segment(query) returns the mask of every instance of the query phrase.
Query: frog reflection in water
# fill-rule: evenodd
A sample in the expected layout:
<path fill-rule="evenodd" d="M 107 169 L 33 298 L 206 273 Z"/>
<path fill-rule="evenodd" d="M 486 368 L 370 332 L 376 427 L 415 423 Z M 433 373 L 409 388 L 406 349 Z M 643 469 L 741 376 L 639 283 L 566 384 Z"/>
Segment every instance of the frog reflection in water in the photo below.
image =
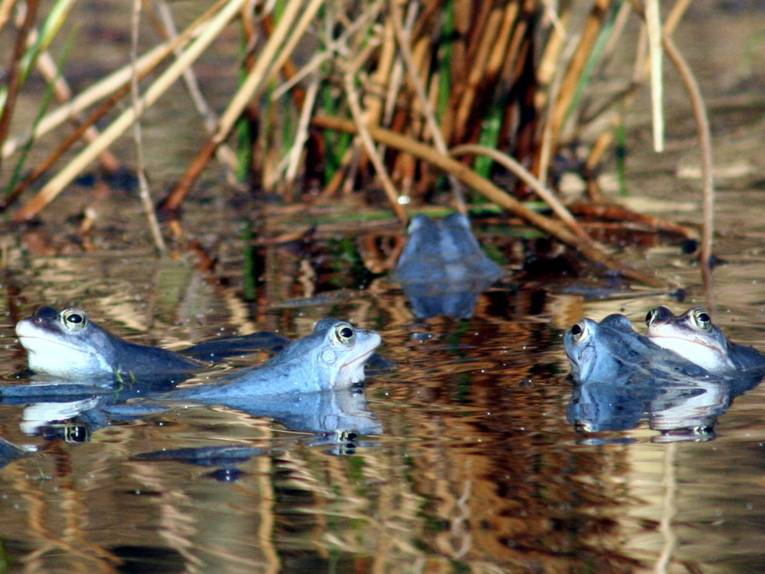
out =
<path fill-rule="evenodd" d="M 569 419 L 579 428 L 589 431 L 622 430 L 636 427 L 643 417 L 647 415 L 651 427 L 662 432 L 665 440 L 702 440 L 711 438 L 716 419 L 727 410 L 733 398 L 758 384 L 763 374 L 762 370 L 751 369 L 733 376 L 711 372 L 670 350 L 660 347 L 650 339 L 637 333 L 627 317 L 615 314 L 607 317 L 598 323 L 587 318 L 573 326 L 564 336 L 564 346 L 571 364 L 575 387 L 568 413 Z"/>
<path fill-rule="evenodd" d="M 136 344 L 117 337 L 89 319 L 86 313 L 78 308 L 68 308 L 60 312 L 50 307 L 41 307 L 30 317 L 19 321 L 16 326 L 16 332 L 20 342 L 27 352 L 29 368 L 34 372 L 68 380 L 85 380 L 95 378 L 111 378 L 118 375 L 185 378 L 192 372 L 209 365 L 208 361 L 262 348 L 273 349 L 282 347 L 289 340 L 273 333 L 255 333 L 246 336 L 222 337 L 195 345 L 178 353 L 160 348 Z"/>
<path fill-rule="evenodd" d="M 486 256 L 472 232 L 468 218 L 464 214 L 455 213 L 441 220 L 434 220 L 424 215 L 414 217 L 409 227 L 409 237 L 395 271 L 395 278 L 400 281 L 417 317 L 424 318 L 441 315 L 463 318 L 472 316 L 477 296 L 504 275 L 502 269 Z"/>
<path fill-rule="evenodd" d="M 647 337 L 658 346 L 672 351 L 712 373 L 731 375 L 740 371 L 765 368 L 765 356 L 754 348 L 731 342 L 712 321 L 710 316 L 702 307 L 695 307 L 678 316 L 665 306 L 660 306 L 653 309 L 646 314 Z"/>

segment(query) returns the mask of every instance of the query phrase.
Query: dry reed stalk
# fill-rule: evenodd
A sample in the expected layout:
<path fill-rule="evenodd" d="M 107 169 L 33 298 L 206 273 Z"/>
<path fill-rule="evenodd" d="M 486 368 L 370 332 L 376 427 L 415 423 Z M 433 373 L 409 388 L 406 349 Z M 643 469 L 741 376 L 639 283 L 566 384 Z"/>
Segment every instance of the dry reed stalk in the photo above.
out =
<path fill-rule="evenodd" d="M 540 182 L 546 182 L 549 168 L 550 160 L 553 154 L 553 126 L 550 119 L 554 113 L 555 104 L 558 99 L 564 74 L 565 67 L 561 65 L 556 65 L 557 72 L 552 79 L 547 92 L 546 120 L 543 125 L 537 165 L 537 175 Z M 568 63 L 573 55 L 573 50 L 575 45 L 572 41 L 566 47 L 563 52 L 557 52 L 561 59 L 558 63 L 564 62 Z"/>
<path fill-rule="evenodd" d="M 513 29 L 517 21 L 519 12 L 519 3 L 512 2 L 507 4 L 503 12 L 502 20 L 498 34 L 486 65 L 486 76 L 493 81 L 498 76 L 502 69 L 507 56 L 507 51 L 510 44 Z"/>
<path fill-rule="evenodd" d="M 470 62 L 470 70 L 467 76 L 466 87 L 458 102 L 454 123 L 454 136 L 457 141 L 463 141 L 468 133 L 474 110 L 474 105 L 479 93 L 479 89 L 484 86 L 486 69 L 492 48 L 497 40 L 497 35 L 503 19 L 503 10 L 498 7 L 490 10 L 484 10 L 485 16 L 479 19 L 483 27 L 481 35 L 474 34 L 471 39 L 476 38 L 477 48 L 469 54 Z M 492 5 L 489 1 L 484 5 Z"/>
<path fill-rule="evenodd" d="M 594 176 L 595 172 L 602 161 L 602 158 L 609 149 L 614 140 L 613 127 L 603 131 L 599 134 L 591 148 L 585 164 L 587 184 L 586 192 L 591 201 L 597 203 L 603 202 L 604 198 L 599 186 Z"/>
<path fill-rule="evenodd" d="M 645 23 L 648 37 L 650 60 L 651 90 L 653 137 L 654 151 L 661 153 L 664 148 L 664 125 L 663 102 L 663 69 L 662 34 L 659 5 L 659 0 L 646 0 L 645 9 Z"/>
<path fill-rule="evenodd" d="M 713 161 L 711 135 L 709 123 L 700 89 L 696 80 L 684 58 L 675 45 L 670 35 L 663 37 L 663 46 L 668 56 L 676 67 L 690 99 L 697 127 L 702 159 L 703 201 L 703 223 L 700 255 L 700 259 L 703 266 L 709 266 L 712 254 L 712 249 L 714 229 L 714 201 L 715 197 L 714 188 Z"/>
<path fill-rule="evenodd" d="M 558 199 L 553 192 L 547 189 L 544 184 L 516 160 L 498 150 L 475 144 L 467 144 L 454 147 L 448 153 L 452 156 L 457 156 L 469 154 L 474 155 L 479 154 L 488 156 L 511 172 L 535 192 L 570 229 L 574 233 L 583 241 L 592 244 L 592 239 L 581 227 L 569 211 Z"/>
<path fill-rule="evenodd" d="M 315 77 L 310 83 L 305 96 L 297 130 L 294 143 L 289 153 L 289 164 L 286 171 L 286 183 L 291 189 L 297 176 L 300 160 L 304 146 L 307 141 L 311 115 L 315 104 L 320 84 L 320 77 Z"/>
<path fill-rule="evenodd" d="M 468 50 L 468 39 L 472 24 L 472 16 L 473 0 L 453 0 L 455 40 L 452 45 L 452 51 L 451 74 L 454 90 L 451 96 L 450 108 L 454 109 L 454 102 L 458 102 L 462 95 L 462 88 L 465 84 L 469 69 Z"/>
<path fill-rule="evenodd" d="M 666 36 L 671 36 L 674 32 L 677 26 L 693 0 L 677 0 L 666 17 L 663 29 L 663 34 Z"/>
<path fill-rule="evenodd" d="M 67 82 L 50 53 L 46 51 L 42 51 L 39 55 L 36 64 L 37 69 L 47 82 L 53 86 L 54 94 L 59 103 L 66 103 L 72 100 L 72 92 Z M 121 163 L 111 151 L 106 150 L 98 157 L 102 168 L 108 172 L 116 172 L 120 167 Z M 86 140 L 92 141 L 98 136 L 99 132 L 95 127 L 91 126 L 83 134 Z M 70 121 L 77 129 L 83 118 L 78 114 L 71 116 Z M 34 42 L 30 37 L 30 44 Z"/>
<path fill-rule="evenodd" d="M 28 37 L 32 31 L 36 17 L 38 5 L 38 0 L 27 0 L 25 19 L 17 33 L 16 40 L 8 67 L 7 92 L 6 102 L 0 113 L 0 149 L 7 137 L 21 83 L 21 64 L 27 44 Z M 2 156 L 0 156 L 0 167 L 2 164 Z"/>
<path fill-rule="evenodd" d="M 586 64 L 590 57 L 598 36 L 602 28 L 610 8 L 611 0 L 596 0 L 587 19 L 577 47 L 562 81 L 559 98 L 555 104 L 554 113 L 547 119 L 551 124 L 550 133 L 551 149 L 555 149 L 558 140 L 567 114 L 576 92 L 576 88 L 580 80 Z"/>
<path fill-rule="evenodd" d="M 139 186 L 139 194 L 155 246 L 160 255 L 164 255 L 167 250 L 157 219 L 146 175 L 143 146 L 141 123 L 141 117 L 144 111 L 144 107 L 140 99 L 139 84 L 139 76 L 136 64 L 138 57 L 138 51 L 140 24 L 142 5 L 142 0 L 133 0 L 133 5 L 131 23 L 131 61 L 132 65 L 131 86 L 131 103 L 136 116 L 133 125 L 133 133 L 136 149 L 136 170 Z"/>
<path fill-rule="evenodd" d="M 348 173 L 355 154 L 355 146 L 349 146 L 346 150 L 339 164 L 339 166 L 331 179 L 325 186 L 317 200 L 319 202 L 327 198 L 333 197 L 341 187 Z"/>
<path fill-rule="evenodd" d="M 377 13 L 371 9 L 368 9 L 337 38 L 329 41 L 323 51 L 315 55 L 300 69 L 287 79 L 271 93 L 271 101 L 275 101 L 279 99 L 288 91 L 292 89 L 300 82 L 312 74 L 318 73 L 318 69 L 321 65 L 334 57 L 341 46 L 346 45 L 350 36 L 358 32 L 361 27 L 374 18 Z M 381 3 L 377 2 L 374 6 L 377 7 Z"/>
<path fill-rule="evenodd" d="M 703 203 L 703 223 L 700 256 L 702 264 L 702 275 L 709 274 L 709 263 L 711 258 L 714 230 L 714 197 L 713 162 L 711 136 L 707 115 L 699 87 L 689 67 L 670 37 L 690 4 L 689 0 L 678 0 L 667 17 L 662 32 L 662 42 L 665 50 L 678 70 L 692 105 L 694 116 L 697 126 L 702 159 Z M 633 0 L 632 5 L 638 15 L 645 15 L 640 10 L 640 5 Z M 641 67 L 644 76 L 645 67 Z"/>
<path fill-rule="evenodd" d="M 492 183 L 458 161 L 439 153 L 433 148 L 395 132 L 374 126 L 368 126 L 369 134 L 379 142 L 411 154 L 422 160 L 430 162 L 441 169 L 452 173 L 465 184 L 479 192 L 493 202 L 566 244 L 575 248 L 594 262 L 602 264 L 608 268 L 617 271 L 627 278 L 649 285 L 664 286 L 664 282 L 656 278 L 624 265 L 594 245 L 580 240 L 563 225 L 556 221 L 533 211 Z M 320 115 L 313 118 L 313 124 L 320 127 L 355 133 L 356 129 L 354 122 L 333 116 Z"/>
<path fill-rule="evenodd" d="M 29 132 L 8 140 L 2 147 L 1 158 L 7 158 L 29 142 L 32 137 L 36 140 L 63 123 L 73 114 L 77 114 L 126 85 L 129 85 L 131 74 L 131 66 L 129 63 L 98 82 L 77 96 L 68 104 L 61 106 L 43 118 L 35 127 L 33 133 Z M 171 54 L 174 47 L 182 45 L 201 34 L 201 28 L 220 7 L 226 4 L 229 0 L 219 0 L 213 5 L 206 12 L 189 25 L 176 41 L 160 44 L 139 59 L 137 65 L 141 73 L 152 70 Z"/>
<path fill-rule="evenodd" d="M 391 0 L 391 17 L 401 56 L 408 74 L 410 82 L 416 94 L 418 102 L 425 117 L 429 132 L 437 150 L 443 154 L 448 154 L 447 147 L 434 113 L 433 107 L 428 99 L 409 45 L 409 40 L 403 28 L 400 9 L 397 4 L 397 0 Z M 463 193 L 460 185 L 454 177 L 449 175 L 452 188 L 452 195 L 455 208 L 462 214 L 467 212 Z"/>
<path fill-rule="evenodd" d="M 560 61 L 566 37 L 565 30 L 565 24 L 571 14 L 569 9 L 560 17 L 561 25 L 560 29 L 557 27 L 553 29 L 544 47 L 537 66 L 537 82 L 541 88 L 549 86 L 556 76 L 562 77 L 563 70 L 560 69 Z M 544 91 L 540 90 L 537 94 L 537 106 L 540 110 L 549 99 Z"/>
<path fill-rule="evenodd" d="M 344 84 L 349 108 L 354 119 L 355 129 L 361 139 L 370 160 L 374 166 L 381 181 L 387 198 L 397 218 L 402 224 L 406 224 L 408 220 L 407 214 L 403 207 L 398 201 L 399 195 L 387 171 L 383 162 L 376 149 L 368 128 L 365 122 L 364 116 L 359 103 L 359 99 L 354 84 L 354 69 L 349 69 L 345 75 Z"/>
<path fill-rule="evenodd" d="M 375 72 L 370 79 L 371 85 L 380 87 L 389 85 L 389 80 L 391 76 L 396 56 L 396 46 L 394 25 L 392 18 L 387 18 L 384 23 L 381 47 Z M 367 122 L 371 125 L 379 125 L 382 118 L 384 101 L 380 94 L 375 91 L 367 91 L 364 97 L 364 105 L 367 115 Z"/>
<path fill-rule="evenodd" d="M 0 202 L 0 211 L 7 209 L 36 181 L 46 173 L 76 142 L 80 140 L 88 128 L 94 125 L 112 109 L 123 97 L 129 93 L 130 85 L 126 85 L 104 102 L 95 110 L 71 133 L 59 144 L 53 152 L 39 164 L 17 185 L 15 189 Z"/>
<path fill-rule="evenodd" d="M 0 29 L 2 29 L 5 24 L 8 20 L 10 16 L 10 12 L 15 4 L 16 0 L 3 0 L 0 3 Z"/>
<path fill-rule="evenodd" d="M 87 147 L 60 172 L 49 181 L 38 193 L 14 215 L 14 221 L 18 222 L 30 219 L 36 215 L 47 205 L 84 169 L 105 149 L 110 145 L 131 126 L 136 117 L 136 110 L 131 108 L 126 110 L 102 132 L 98 139 Z M 181 58 L 171 64 L 147 90 L 141 100 L 141 104 L 144 108 L 154 104 L 180 76 L 185 68 L 189 65 L 207 48 L 239 10 L 244 0 L 229 0 L 200 35 L 186 50 Z"/>
<path fill-rule="evenodd" d="M 587 203 L 575 203 L 569 206 L 572 214 L 619 222 L 633 222 L 653 231 L 667 232 L 681 236 L 687 239 L 695 239 L 699 235 L 692 229 L 655 216 L 638 213 L 617 204 L 585 202 Z"/>
<path fill-rule="evenodd" d="M 88 129 L 102 119 L 124 97 L 130 93 L 131 85 L 129 81 L 123 85 L 108 98 L 104 101 L 86 118 L 79 122 L 78 127 L 71 133 L 39 164 L 17 185 L 15 189 L 0 202 L 0 211 L 7 209 L 36 181 L 42 176 L 76 143 L 81 139 Z M 140 68 L 139 80 L 147 77 L 162 61 L 154 60 L 152 66 Z M 176 45 L 180 40 L 176 39 Z M 72 112 L 78 115 L 80 112 Z M 140 64 L 140 59 L 136 64 Z"/>
<path fill-rule="evenodd" d="M 400 57 L 395 60 L 386 92 L 382 124 L 389 127 L 393 121 L 398 101 L 401 94 L 401 87 L 403 82 L 404 72 L 404 64 Z M 411 4 L 407 14 L 404 29 L 408 31 L 412 30 L 416 13 L 414 9 L 415 4 Z M 385 150 L 381 147 L 381 153 Z"/>
<path fill-rule="evenodd" d="M 292 0 L 287 6 L 274 32 L 270 37 L 250 72 L 230 102 L 219 122 L 218 129 L 197 155 L 179 183 L 163 203 L 163 210 L 176 211 L 190 191 L 217 147 L 226 138 L 248 104 L 262 89 L 272 74 L 279 70 L 284 61 L 289 57 L 323 3 L 323 0 L 311 0 L 309 6 L 304 8 L 301 0 Z"/>
<path fill-rule="evenodd" d="M 196 110 L 203 119 L 206 131 L 211 135 L 215 130 L 218 119 L 216 113 L 208 103 L 200 89 L 199 83 L 192 67 L 188 67 L 184 72 L 182 77 L 188 93 Z M 157 0 L 155 8 L 160 20 L 160 30 L 167 41 L 174 41 L 179 35 L 168 3 L 164 0 Z M 216 151 L 216 157 L 226 169 L 228 180 L 233 183 L 237 178 L 233 175 L 237 167 L 236 153 L 227 144 L 222 144 Z M 173 52 L 176 58 L 180 56 L 180 48 L 176 47 Z"/>
<path fill-rule="evenodd" d="M 286 81 L 288 81 L 297 74 L 298 70 L 297 66 L 290 57 L 287 57 L 281 69 L 281 74 Z M 303 88 L 296 84 L 295 87 L 291 92 L 294 106 L 299 109 L 302 109 L 305 94 Z M 254 58 L 255 36 L 252 36 L 248 42 L 247 56 L 245 61 L 246 69 L 251 69 L 254 64 Z M 268 14 L 263 19 L 263 28 L 268 38 L 274 33 L 273 14 Z"/>

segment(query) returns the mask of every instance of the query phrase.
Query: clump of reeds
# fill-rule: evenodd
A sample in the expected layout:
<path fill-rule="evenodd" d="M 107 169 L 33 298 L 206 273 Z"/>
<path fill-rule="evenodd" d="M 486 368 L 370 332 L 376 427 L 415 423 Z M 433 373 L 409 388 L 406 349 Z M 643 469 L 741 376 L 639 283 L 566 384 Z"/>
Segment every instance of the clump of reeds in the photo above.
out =
<path fill-rule="evenodd" d="M 38 14 L 38 0 L 1 0 L 0 27 L 17 23 L 14 52 L 7 63 L 0 121 L 0 161 L 17 158 L 12 177 L 3 177 L 6 209 L 29 188 L 40 188 L 14 212 L 16 222 L 35 217 L 96 159 L 108 170 L 118 166 L 108 147 L 176 82 L 184 79 L 210 135 L 161 207 L 176 212 L 214 157 L 232 177 L 281 194 L 289 201 L 324 201 L 350 190 L 380 186 L 397 218 L 406 222 L 410 206 L 429 202 L 437 193 L 448 193 L 453 207 L 463 212 L 474 202 L 489 200 L 593 259 L 641 281 L 653 281 L 617 262 L 596 245 L 549 184 L 557 179 L 553 160 L 574 143 L 589 142 L 589 152 L 579 165 L 593 203 L 604 203 L 595 179 L 635 91 L 650 80 L 653 98 L 655 146 L 663 146 L 661 61 L 664 53 L 677 66 L 693 100 L 704 156 L 705 174 L 711 174 L 711 155 L 704 109 L 693 77 L 670 37 L 689 2 L 678 0 L 661 25 L 657 0 L 636 1 L 596 0 L 581 14 L 581 4 L 546 1 L 386 0 L 367 2 L 307 0 L 284 0 L 266 4 L 241 0 L 218 0 L 181 32 L 176 32 L 169 6 L 162 0 L 145 3 L 157 14 L 165 40 L 75 96 L 66 91 L 63 73 L 46 50 L 64 27 L 72 0 L 57 0 L 46 17 Z M 210 110 L 196 85 L 191 66 L 235 20 L 241 25 L 244 47 L 239 88 L 219 115 Z M 644 21 L 649 41 L 638 46 L 635 68 L 620 90 L 602 95 L 590 89 L 595 78 L 606 70 L 630 17 Z M 35 68 L 43 74 L 60 106 L 49 112 L 47 97 L 29 133 L 8 134 L 9 121 L 29 75 Z M 77 125 L 42 163 L 26 173 L 23 161 L 30 145 L 69 120 Z M 706 176 L 704 260 L 710 256 L 712 220 L 712 181 Z M 687 229 L 613 208 L 607 213 L 690 235 Z M 249 130 L 244 113 L 270 119 L 256 135 Z M 531 208 L 525 201 L 533 195 L 547 203 L 551 216 Z M 73 146 L 80 148 L 72 161 L 62 167 L 57 161 Z M 140 24 L 140 3 L 136 0 L 133 39 Z M 116 104 L 132 95 L 129 107 L 117 114 Z M 106 118 L 109 124 L 99 133 L 92 127 Z M 318 187 L 319 193 L 307 197 L 300 190 Z"/>

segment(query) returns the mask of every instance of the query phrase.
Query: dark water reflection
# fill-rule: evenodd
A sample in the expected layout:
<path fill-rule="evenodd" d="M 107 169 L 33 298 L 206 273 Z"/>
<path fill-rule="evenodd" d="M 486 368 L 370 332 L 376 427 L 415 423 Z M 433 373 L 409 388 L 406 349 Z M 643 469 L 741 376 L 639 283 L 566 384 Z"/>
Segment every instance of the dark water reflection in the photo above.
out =
<path fill-rule="evenodd" d="M 763 404 L 759 390 L 739 398 L 718 425 L 719 439 L 704 443 L 657 444 L 646 420 L 623 432 L 582 433 L 566 418 L 572 394 L 560 333 L 584 312 L 596 316 L 621 309 L 638 318 L 656 297 L 585 302 L 579 295 L 554 294 L 540 288 L 494 289 L 480 296 L 474 318 L 416 320 L 399 287 L 378 281 L 365 291 L 326 303 L 253 308 L 240 301 L 235 290 L 212 287 L 198 273 L 180 263 L 156 263 L 148 256 L 121 262 L 99 255 L 33 260 L 27 269 L 16 268 L 8 281 L 24 296 L 13 296 L 19 314 L 31 313 L 37 302 L 83 301 L 92 315 L 123 336 L 170 345 L 242 329 L 276 329 L 288 336 L 306 335 L 315 320 L 326 315 L 345 317 L 383 332 L 383 353 L 399 366 L 370 380 L 366 392 L 369 412 L 383 431 L 351 438 L 289 429 L 290 420 L 233 407 L 178 408 L 78 434 L 76 412 L 43 432 L 24 425 L 24 405 L 0 406 L 0 428 L 7 441 L 38 452 L 9 452 L 0 485 L 0 532 L 7 556 L 21 568 L 49 571 L 88 568 L 154 571 L 459 571 L 638 571 L 652 568 L 667 551 L 674 566 L 686 559 L 697 565 L 725 553 L 732 537 L 753 540 L 760 529 L 757 508 L 763 500 L 756 463 L 765 437 L 757 408 Z M 25 360 L 14 340 L 9 315 L 1 325 L 6 377 L 23 366 Z M 717 536 L 716 553 L 698 553 L 694 539 L 709 528 Z M 763 343 L 763 337 L 745 329 L 734 330 L 739 339 Z M 342 274 L 333 279 L 342 287 L 351 288 L 354 277 Z M 737 547 L 752 557 L 760 556 L 758 546 Z M 104 280 L 90 280 L 92 267 L 102 270 Z M 237 261 L 223 267 L 236 280 Z"/>

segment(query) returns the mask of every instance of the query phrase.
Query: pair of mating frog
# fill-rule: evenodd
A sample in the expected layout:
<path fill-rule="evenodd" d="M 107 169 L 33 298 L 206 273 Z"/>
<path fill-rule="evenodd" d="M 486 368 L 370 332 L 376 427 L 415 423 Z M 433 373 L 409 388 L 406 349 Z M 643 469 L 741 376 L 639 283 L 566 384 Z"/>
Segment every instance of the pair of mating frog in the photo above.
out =
<path fill-rule="evenodd" d="M 708 377 L 734 377 L 743 372 L 765 369 L 765 356 L 754 348 L 731 342 L 712 321 L 708 313 L 702 307 L 694 307 L 677 317 L 664 305 L 648 312 L 646 317 L 647 331 L 645 337 L 636 332 L 628 318 L 620 314 L 609 315 L 599 323 L 587 318 L 573 326 L 564 336 L 564 346 L 571 364 L 573 377 L 579 382 L 623 380 L 626 371 L 633 375 L 638 372 L 651 379 L 660 380 L 681 377 L 691 378 Z"/>

